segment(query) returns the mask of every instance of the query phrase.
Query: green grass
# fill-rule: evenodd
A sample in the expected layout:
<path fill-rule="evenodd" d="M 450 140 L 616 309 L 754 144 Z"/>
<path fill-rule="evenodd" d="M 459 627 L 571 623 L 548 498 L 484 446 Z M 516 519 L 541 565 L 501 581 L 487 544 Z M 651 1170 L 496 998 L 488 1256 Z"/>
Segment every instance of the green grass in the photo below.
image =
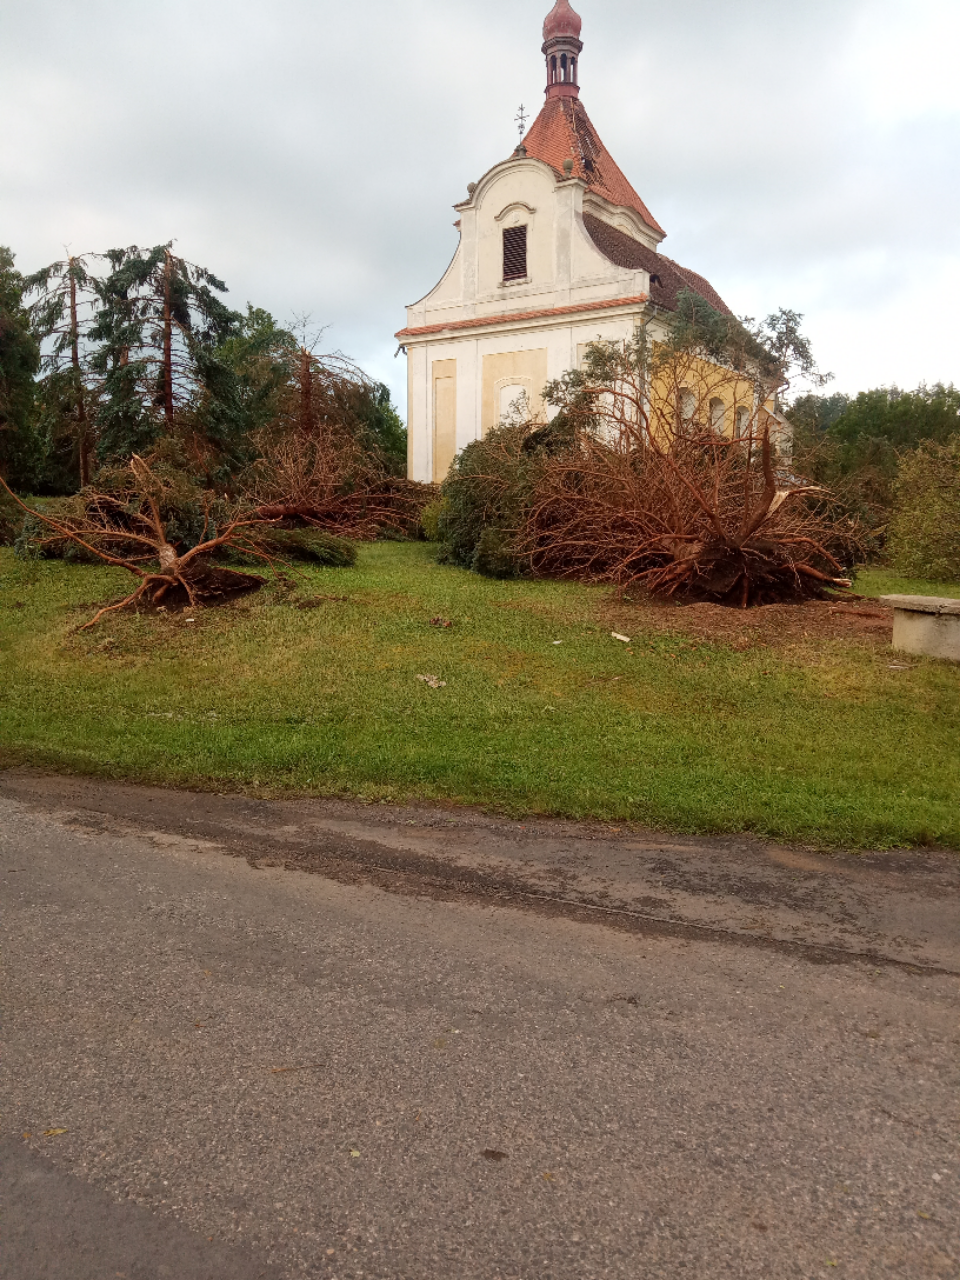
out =
<path fill-rule="evenodd" d="M 790 646 L 737 648 L 644 629 L 642 609 L 614 602 L 608 590 L 568 584 L 495 582 L 433 563 L 429 545 L 381 544 L 363 547 L 355 568 L 303 570 L 301 596 L 322 592 L 350 598 L 298 610 L 271 588 L 229 607 L 176 616 L 114 615 L 90 631 L 76 632 L 98 603 L 118 596 L 129 580 L 122 571 L 52 562 L 25 563 L 0 550 L 0 762 L 171 784 L 276 793 L 341 794 L 396 800 L 416 798 L 478 804 L 514 814 L 537 812 L 640 822 L 690 832 L 751 831 L 825 845 L 886 846 L 940 842 L 960 849 L 960 668 L 925 659 L 891 671 L 890 651 L 863 640 L 808 640 Z M 448 683 L 436 691 L 415 677 L 433 673 Z M 438 613 L 455 623 L 447 630 L 429 625 Z M 609 637 L 613 629 L 635 638 L 629 647 Z"/>
<path fill-rule="evenodd" d="M 893 594 L 931 595 L 946 598 L 960 598 L 960 583 L 937 582 L 919 579 L 901 577 L 886 569 L 870 567 L 859 570 L 853 589 L 858 593 L 870 596 Z"/>

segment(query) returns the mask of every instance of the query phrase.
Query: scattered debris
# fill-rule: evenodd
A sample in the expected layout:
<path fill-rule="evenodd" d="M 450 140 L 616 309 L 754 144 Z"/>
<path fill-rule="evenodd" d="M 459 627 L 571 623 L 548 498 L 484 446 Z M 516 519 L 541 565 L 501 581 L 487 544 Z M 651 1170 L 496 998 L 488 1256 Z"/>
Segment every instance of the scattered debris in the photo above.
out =
<path fill-rule="evenodd" d="M 497 1162 L 502 1161 L 508 1158 L 507 1153 L 501 1151 L 496 1149 L 486 1148 L 481 1153 L 484 1159 Z"/>
<path fill-rule="evenodd" d="M 430 688 L 437 689 L 442 688 L 446 686 L 446 681 L 441 680 L 436 675 L 428 674 L 418 674 L 416 678 L 426 683 Z"/>
<path fill-rule="evenodd" d="M 43 1131 L 43 1137 L 49 1137 L 58 1136 L 68 1132 L 68 1128 L 51 1128 Z"/>
<path fill-rule="evenodd" d="M 430 625 L 441 628 L 449 628 L 453 625 L 451 621 L 440 616 L 435 616 L 430 621 Z"/>
<path fill-rule="evenodd" d="M 340 602 L 346 602 L 349 597 L 341 595 L 319 595 L 304 599 L 296 603 L 295 607 L 302 610 L 318 608 L 325 602 L 329 601 Z"/>
<path fill-rule="evenodd" d="M 631 643 L 631 638 L 616 632 L 611 632 L 611 637 L 621 642 L 627 643 Z"/>
<path fill-rule="evenodd" d="M 916 664 L 894 663 L 888 664 L 888 669 L 900 671 L 901 670 L 910 670 L 915 669 Z"/>

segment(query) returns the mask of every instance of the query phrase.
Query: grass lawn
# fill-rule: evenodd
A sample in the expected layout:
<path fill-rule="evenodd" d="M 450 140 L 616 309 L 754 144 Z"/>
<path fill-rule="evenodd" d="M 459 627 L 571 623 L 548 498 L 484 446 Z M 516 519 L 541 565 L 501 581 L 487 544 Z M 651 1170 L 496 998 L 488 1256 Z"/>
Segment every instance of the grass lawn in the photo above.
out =
<path fill-rule="evenodd" d="M 123 571 L 53 562 L 25 563 L 0 549 L 0 762 L 146 781 L 262 793 L 348 794 L 373 799 L 425 799 L 479 804 L 514 814 L 537 812 L 638 822 L 690 832 L 752 831 L 821 845 L 884 846 L 938 842 L 960 849 L 960 668 L 932 660 L 911 660 L 907 670 L 891 670 L 891 650 L 872 638 L 817 639 L 739 647 L 644 626 L 644 610 L 614 600 L 609 590 L 568 584 L 496 582 L 435 564 L 430 545 L 386 543 L 362 547 L 356 568 L 304 571 L 297 599 L 322 594 L 348 597 L 298 609 L 273 587 L 224 608 L 173 615 L 113 615 L 89 632 L 76 632 L 96 606 L 129 588 Z M 960 589 L 906 582 L 869 570 L 856 584 L 861 592 L 916 591 L 960 596 Z M 419 674 L 437 675 L 447 685 L 430 689 Z M 449 630 L 430 625 L 437 614 L 453 621 Z M 610 637 L 613 630 L 633 637 L 629 646 Z"/>

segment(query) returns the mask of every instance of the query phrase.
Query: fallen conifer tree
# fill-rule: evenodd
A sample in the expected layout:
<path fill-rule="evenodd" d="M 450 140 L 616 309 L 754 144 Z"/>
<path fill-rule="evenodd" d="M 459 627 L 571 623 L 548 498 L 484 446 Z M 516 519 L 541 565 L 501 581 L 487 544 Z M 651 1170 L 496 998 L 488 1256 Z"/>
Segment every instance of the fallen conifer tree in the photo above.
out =
<path fill-rule="evenodd" d="M 0 478 L 0 484 L 26 515 L 20 546 L 34 556 L 62 556 L 68 548 L 91 560 L 125 569 L 138 580 L 136 588 L 124 598 L 103 607 L 80 630 L 94 626 L 105 614 L 144 603 L 155 607 L 206 604 L 258 589 L 266 581 L 263 576 L 212 563 L 212 556 L 230 549 L 277 569 L 278 558 L 265 549 L 255 534 L 273 522 L 253 509 L 230 509 L 213 494 L 192 488 L 182 474 L 158 462 L 152 465 L 135 454 L 127 465 L 99 478 L 108 482 L 102 490 L 86 490 L 64 502 L 54 514 L 27 507 Z M 185 531 L 184 522 L 195 527 Z"/>
<path fill-rule="evenodd" d="M 371 388 L 363 373 L 340 355 L 320 359 L 303 347 L 289 354 L 286 380 L 278 396 L 275 417 L 255 437 L 258 457 L 242 478 L 244 493 L 264 518 L 279 521 L 286 527 L 311 526 L 352 540 L 367 541 L 383 536 L 416 536 L 423 507 L 434 495 L 434 489 L 391 473 L 363 418 L 362 410 Z"/>

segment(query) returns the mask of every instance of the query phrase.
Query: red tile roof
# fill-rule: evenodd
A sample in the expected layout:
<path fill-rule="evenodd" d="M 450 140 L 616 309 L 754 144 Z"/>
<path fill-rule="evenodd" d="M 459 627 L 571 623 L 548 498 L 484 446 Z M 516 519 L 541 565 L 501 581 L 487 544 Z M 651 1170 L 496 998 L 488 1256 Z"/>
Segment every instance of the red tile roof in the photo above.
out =
<path fill-rule="evenodd" d="M 572 174 L 586 182 L 589 189 L 614 204 L 634 209 L 649 227 L 663 235 L 663 230 L 612 158 L 597 134 L 581 102 L 575 97 L 554 97 L 547 100 L 523 141 L 527 154 L 548 164 L 562 177 L 564 159 L 573 160 Z"/>
<path fill-rule="evenodd" d="M 604 256 L 617 265 L 633 270 L 645 270 L 651 274 L 650 300 L 668 310 L 677 310 L 677 296 L 683 289 L 692 289 L 716 310 L 725 315 L 733 315 L 729 308 L 706 279 L 629 236 L 592 215 L 585 213 L 583 219 L 585 228 L 596 246 Z"/>
<path fill-rule="evenodd" d="M 480 317 L 459 321 L 442 322 L 424 326 L 402 329 L 394 335 L 398 339 L 436 334 L 502 323 L 556 317 L 577 313 L 586 313 L 618 307 L 638 305 L 648 301 L 647 293 L 633 296 L 578 304 L 561 307 Z"/>

